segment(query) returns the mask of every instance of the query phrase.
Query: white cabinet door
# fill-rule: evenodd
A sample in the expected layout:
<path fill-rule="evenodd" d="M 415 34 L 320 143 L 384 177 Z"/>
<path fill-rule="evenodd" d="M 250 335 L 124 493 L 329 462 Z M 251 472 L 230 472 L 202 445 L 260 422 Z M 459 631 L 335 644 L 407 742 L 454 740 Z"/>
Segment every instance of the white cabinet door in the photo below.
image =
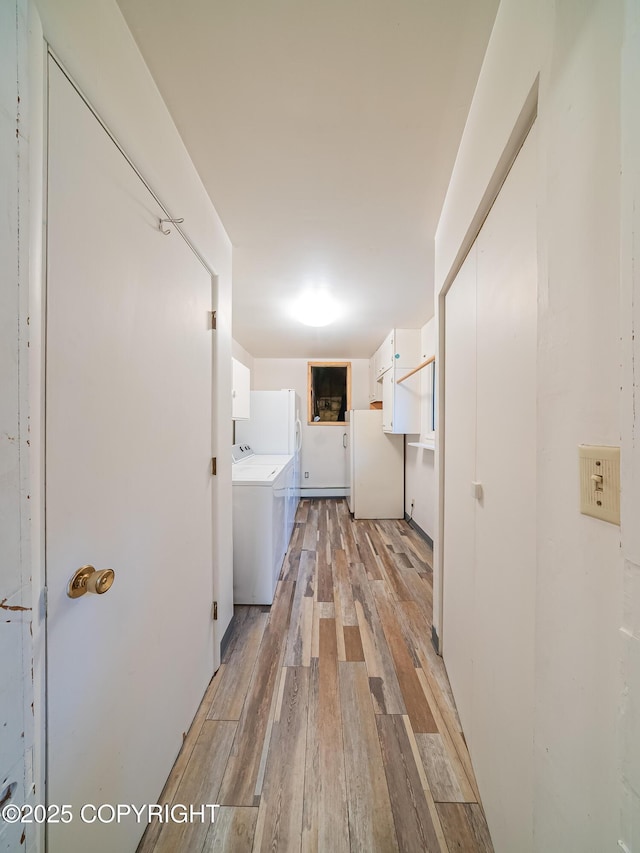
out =
<path fill-rule="evenodd" d="M 167 237 L 158 228 L 161 209 L 56 65 L 51 63 L 49 121 L 46 424 L 47 721 L 48 725 L 47 789 L 49 802 L 72 805 L 74 820 L 47 826 L 49 853 L 134 851 L 146 824 L 131 818 L 111 823 L 84 823 L 79 813 L 83 804 L 155 804 L 213 672 L 212 482 L 209 470 L 212 441 L 212 335 L 205 321 L 212 304 L 212 279 L 175 230 Z M 115 581 L 109 592 L 69 599 L 66 587 L 74 571 L 86 564 L 115 570 Z"/>
<path fill-rule="evenodd" d="M 382 383 L 378 380 L 375 356 L 373 356 L 369 361 L 369 402 L 377 402 L 382 400 Z"/>
<path fill-rule="evenodd" d="M 404 368 L 407 370 L 412 369 L 420 363 L 420 329 L 396 329 L 394 332 L 394 343 L 392 357 L 394 367 Z"/>
<path fill-rule="evenodd" d="M 379 348 L 376 354 L 377 370 L 377 377 L 380 378 L 385 372 L 393 367 L 394 345 L 394 331 L 392 330 L 387 336 Z"/>
<path fill-rule="evenodd" d="M 250 416 L 250 369 L 233 357 L 232 362 L 232 420 L 247 420 Z"/>

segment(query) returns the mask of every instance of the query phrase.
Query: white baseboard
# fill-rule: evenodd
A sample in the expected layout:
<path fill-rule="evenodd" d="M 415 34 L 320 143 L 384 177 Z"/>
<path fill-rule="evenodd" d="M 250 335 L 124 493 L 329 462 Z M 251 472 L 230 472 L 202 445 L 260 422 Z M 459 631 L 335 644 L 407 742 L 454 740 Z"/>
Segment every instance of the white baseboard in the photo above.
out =
<path fill-rule="evenodd" d="M 319 487 L 307 487 L 309 488 L 301 487 L 301 498 L 316 497 L 346 497 L 348 492 L 347 487 L 327 487 L 323 488 Z"/>

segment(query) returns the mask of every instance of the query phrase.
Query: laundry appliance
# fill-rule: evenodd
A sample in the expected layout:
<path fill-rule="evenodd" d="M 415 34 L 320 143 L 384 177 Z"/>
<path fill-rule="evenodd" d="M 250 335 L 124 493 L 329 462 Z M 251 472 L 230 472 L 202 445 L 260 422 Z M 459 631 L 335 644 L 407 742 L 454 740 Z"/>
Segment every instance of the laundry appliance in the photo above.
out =
<path fill-rule="evenodd" d="M 289 519 L 293 517 L 298 498 L 294 480 L 294 456 L 287 454 L 256 455 L 248 444 L 237 444 L 232 446 L 233 543 L 233 584 L 235 604 L 255 604 L 268 605 L 272 603 L 283 560 L 291 534 Z"/>
<path fill-rule="evenodd" d="M 287 517 L 287 544 L 293 529 L 296 509 L 300 495 L 300 457 L 302 441 L 302 430 L 300 397 L 293 388 L 272 391 L 256 390 L 250 391 L 250 419 L 235 422 L 235 441 L 241 445 L 249 445 L 256 456 L 275 455 L 283 454 L 293 456 L 293 478 L 295 485 L 295 500 L 288 504 L 289 513 Z"/>

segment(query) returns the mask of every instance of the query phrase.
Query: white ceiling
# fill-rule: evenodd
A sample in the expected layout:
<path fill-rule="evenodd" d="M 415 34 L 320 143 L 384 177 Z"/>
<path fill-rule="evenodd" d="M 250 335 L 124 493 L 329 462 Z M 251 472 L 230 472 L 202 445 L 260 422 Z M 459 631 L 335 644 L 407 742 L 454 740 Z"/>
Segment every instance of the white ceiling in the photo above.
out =
<path fill-rule="evenodd" d="M 234 246 L 233 325 L 235 339 L 255 357 L 369 357 L 391 327 L 418 328 L 433 315 L 433 236 L 468 109 L 499 0 L 129 0 L 118 0 L 121 8 Z M 288 308 L 303 287 L 322 283 L 343 306 L 343 318 L 324 328 L 305 327 L 289 316 Z"/>

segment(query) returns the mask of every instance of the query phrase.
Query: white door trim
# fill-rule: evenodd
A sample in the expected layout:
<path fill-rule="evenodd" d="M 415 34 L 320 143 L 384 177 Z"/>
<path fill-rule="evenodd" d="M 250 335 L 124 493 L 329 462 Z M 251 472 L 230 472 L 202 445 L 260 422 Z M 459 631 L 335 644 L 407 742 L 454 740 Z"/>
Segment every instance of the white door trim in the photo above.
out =
<path fill-rule="evenodd" d="M 432 639 L 437 652 L 442 656 L 445 643 L 444 608 L 445 559 L 444 548 L 444 496 L 446 453 L 444 434 L 446 399 L 445 374 L 445 310 L 446 296 L 475 241 L 538 115 L 539 79 L 537 78 L 528 94 L 487 187 L 443 285 L 436 298 L 437 351 L 436 356 L 436 385 L 438 389 L 436 434 L 434 459 L 437 494 L 437 517 L 435 527 L 437 534 L 434 541 L 434 591 Z"/>

